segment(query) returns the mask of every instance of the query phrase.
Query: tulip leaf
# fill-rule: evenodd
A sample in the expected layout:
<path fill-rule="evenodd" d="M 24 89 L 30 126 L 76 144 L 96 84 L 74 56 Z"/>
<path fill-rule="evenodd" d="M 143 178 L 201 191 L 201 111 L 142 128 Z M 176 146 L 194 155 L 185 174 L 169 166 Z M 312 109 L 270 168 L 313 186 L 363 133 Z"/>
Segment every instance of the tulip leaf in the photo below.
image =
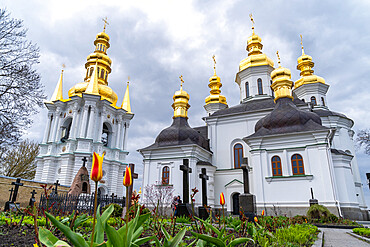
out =
<path fill-rule="evenodd" d="M 169 241 L 170 243 L 169 247 L 174 247 L 178 246 L 179 242 L 180 243 L 184 236 L 186 232 L 186 228 L 184 228 L 181 230 Z"/>
<path fill-rule="evenodd" d="M 232 247 L 246 242 L 252 241 L 254 244 L 254 240 L 250 238 L 238 238 L 232 241 L 228 244 L 228 247 Z"/>
<path fill-rule="evenodd" d="M 209 243 L 211 243 L 219 247 L 226 247 L 225 243 L 221 240 L 217 238 L 212 237 L 207 235 L 200 234 L 193 232 L 191 232 L 192 235 Z"/>
<path fill-rule="evenodd" d="M 64 241 L 60 240 L 59 240 L 52 246 L 55 247 L 70 247 L 70 245 Z"/>
<path fill-rule="evenodd" d="M 45 212 L 45 214 L 50 220 L 53 224 L 55 226 L 69 239 L 74 246 L 79 247 L 87 247 L 89 246 L 81 235 L 74 232 L 67 226 L 61 223 L 50 214 L 47 212 Z"/>
<path fill-rule="evenodd" d="M 123 240 L 116 230 L 112 227 L 107 224 L 107 222 L 106 221 L 105 228 L 107 235 L 108 239 L 112 245 L 113 246 L 115 247 L 116 246 L 118 247 L 125 246 Z"/>
<path fill-rule="evenodd" d="M 58 238 L 53 235 L 50 231 L 44 228 L 40 227 L 39 230 L 39 238 L 42 243 L 48 247 L 53 247 L 53 246 L 58 240 Z"/>

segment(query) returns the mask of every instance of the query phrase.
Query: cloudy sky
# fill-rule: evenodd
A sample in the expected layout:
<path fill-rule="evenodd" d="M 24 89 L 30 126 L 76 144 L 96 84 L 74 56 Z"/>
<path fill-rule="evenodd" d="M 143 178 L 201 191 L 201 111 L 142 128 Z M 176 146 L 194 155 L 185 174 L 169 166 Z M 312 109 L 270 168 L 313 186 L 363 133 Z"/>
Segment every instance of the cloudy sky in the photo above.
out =
<path fill-rule="evenodd" d="M 8 10 L 12 17 L 24 20 L 24 24 L 28 29 L 28 38 L 39 45 L 41 52 L 40 63 L 37 68 L 42 77 L 46 93 L 50 97 L 60 76 L 61 64 L 67 64 L 64 76 L 64 97 L 67 97 L 67 90 L 78 82 L 82 82 L 85 74 L 84 65 L 87 57 L 94 49 L 93 43 L 96 34 L 104 29 L 102 18 L 107 16 L 109 24 L 106 31 L 111 37 L 111 48 L 107 51 L 113 62 L 108 84 L 119 95 L 118 103 L 122 102 L 127 78 L 131 76 L 130 91 L 132 112 L 136 113 L 129 130 L 129 156 L 128 161 L 137 164 L 137 171 L 142 171 L 141 157 L 135 150 L 151 144 L 160 131 L 171 124 L 173 112 L 171 107 L 173 94 L 179 87 L 179 78 L 182 74 L 185 82 L 184 88 L 190 95 L 189 121 L 191 126 L 196 127 L 204 124 L 201 118 L 205 116 L 204 99 L 209 94 L 208 79 L 213 73 L 212 55 L 216 54 L 217 72 L 223 82 L 222 93 L 226 96 L 229 107 L 239 103 L 239 86 L 234 82 L 239 62 L 247 56 L 245 49 L 247 39 L 251 33 L 251 24 L 248 13 L 253 13 L 256 33 L 261 36 L 264 47 L 263 51 L 276 62 L 275 50 L 279 50 L 282 65 L 292 70 L 292 79 L 297 80 L 300 74 L 296 69 L 296 60 L 301 54 L 299 34 L 302 34 L 306 53 L 312 56 L 315 63 L 315 73 L 323 77 L 330 86 L 327 98 L 328 104 L 331 110 L 343 113 L 355 121 L 354 130 L 369 128 L 370 112 L 370 81 L 369 76 L 370 64 L 370 2 L 365 0 L 337 1 L 286 1 L 282 0 L 260 1 L 223 1 L 219 0 L 185 1 L 138 0 L 134 1 L 77 1 L 65 0 L 61 1 L 3 0 L 0 5 Z M 44 107 L 34 119 L 34 123 L 24 137 L 41 141 L 46 120 L 46 111 Z M 370 171 L 369 167 L 370 157 L 358 150 L 358 160 L 368 206 L 370 203 L 370 193 L 366 184 L 365 173 Z"/>

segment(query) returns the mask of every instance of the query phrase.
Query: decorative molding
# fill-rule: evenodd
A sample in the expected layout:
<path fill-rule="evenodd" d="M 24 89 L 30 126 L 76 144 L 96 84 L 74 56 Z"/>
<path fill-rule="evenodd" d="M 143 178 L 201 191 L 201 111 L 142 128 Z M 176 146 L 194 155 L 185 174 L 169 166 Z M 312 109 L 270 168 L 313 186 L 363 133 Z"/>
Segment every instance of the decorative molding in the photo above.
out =
<path fill-rule="evenodd" d="M 306 180 L 312 181 L 311 180 L 313 179 L 313 175 L 295 175 L 291 176 L 283 176 L 265 177 L 265 178 L 268 183 L 274 182 L 289 181 Z"/>

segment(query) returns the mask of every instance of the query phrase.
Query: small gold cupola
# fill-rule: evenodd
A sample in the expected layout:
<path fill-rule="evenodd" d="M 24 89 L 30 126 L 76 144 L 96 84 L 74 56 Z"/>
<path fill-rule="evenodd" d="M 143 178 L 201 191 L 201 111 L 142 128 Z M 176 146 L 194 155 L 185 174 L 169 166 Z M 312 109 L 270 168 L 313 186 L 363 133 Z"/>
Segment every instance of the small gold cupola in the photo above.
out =
<path fill-rule="evenodd" d="M 110 38 L 105 32 L 106 26 L 108 23 L 106 18 L 102 20 L 104 21 L 104 25 L 103 32 L 98 33 L 94 42 L 95 48 L 94 52 L 89 55 L 85 64 L 86 72 L 84 82 L 79 83 L 72 87 L 68 92 L 69 97 L 76 95 L 81 97 L 82 93 L 86 93 L 87 88 L 90 82 L 90 81 L 94 80 L 93 73 L 94 71 L 97 77 L 98 87 L 98 93 L 101 97 L 102 100 L 107 100 L 115 106 L 118 98 L 116 93 L 108 86 L 108 76 L 111 72 L 111 66 L 112 62 L 107 54 L 107 50 L 110 46 L 109 42 Z"/>
<path fill-rule="evenodd" d="M 129 113 L 132 113 L 131 110 L 129 94 L 129 83 L 130 77 L 128 77 L 127 85 L 123 100 L 121 106 L 121 108 L 125 110 Z"/>
<path fill-rule="evenodd" d="M 274 92 L 275 97 L 274 101 L 276 102 L 279 98 L 291 98 L 293 101 L 292 90 L 293 83 L 291 80 L 291 72 L 288 68 L 281 67 L 281 64 L 279 54 L 277 50 L 277 54 L 279 67 L 272 71 L 271 73 L 271 77 L 273 82 L 271 86 Z"/>
<path fill-rule="evenodd" d="M 208 87 L 212 90 L 210 90 L 210 94 L 205 100 L 206 105 L 213 103 L 221 103 L 227 105 L 226 98 L 226 97 L 220 94 L 221 92 L 220 87 L 221 89 L 222 85 L 220 77 L 217 76 L 216 71 L 216 64 L 215 55 L 213 55 L 214 67 L 214 74 L 211 78 L 210 76 Z"/>
<path fill-rule="evenodd" d="M 315 83 L 321 83 L 325 84 L 325 80 L 321 77 L 313 74 L 313 73 L 314 62 L 312 62 L 312 57 L 306 54 L 305 54 L 303 45 L 302 36 L 303 35 L 300 35 L 301 39 L 301 44 L 302 54 L 297 60 L 297 69 L 301 71 L 300 74 L 301 78 L 296 81 L 295 84 L 294 88 L 297 88 L 304 84 Z"/>
<path fill-rule="evenodd" d="M 63 74 L 65 66 L 63 63 L 60 78 L 53 93 L 52 97 L 51 97 L 49 102 L 52 103 L 54 102 L 52 101 L 57 101 L 59 100 L 63 101 Z"/>
<path fill-rule="evenodd" d="M 248 37 L 246 50 L 248 51 L 248 57 L 242 60 L 239 64 L 239 71 L 245 70 L 246 69 L 250 67 L 266 65 L 270 65 L 271 67 L 275 66 L 273 62 L 267 55 L 262 53 L 263 43 L 262 45 L 262 40 L 256 33 L 255 35 L 254 26 L 254 20 L 252 16 L 252 14 L 250 14 L 250 18 L 252 23 L 252 34 L 249 38 Z"/>
<path fill-rule="evenodd" d="M 184 82 L 181 74 L 180 78 L 181 82 L 180 90 L 175 92 L 174 96 L 173 97 L 174 102 L 172 105 L 172 106 L 174 110 L 174 114 L 173 118 L 182 117 L 187 119 L 187 112 L 190 106 L 188 103 L 189 99 L 190 98 L 188 93 L 185 91 L 183 91 L 182 86 Z"/>

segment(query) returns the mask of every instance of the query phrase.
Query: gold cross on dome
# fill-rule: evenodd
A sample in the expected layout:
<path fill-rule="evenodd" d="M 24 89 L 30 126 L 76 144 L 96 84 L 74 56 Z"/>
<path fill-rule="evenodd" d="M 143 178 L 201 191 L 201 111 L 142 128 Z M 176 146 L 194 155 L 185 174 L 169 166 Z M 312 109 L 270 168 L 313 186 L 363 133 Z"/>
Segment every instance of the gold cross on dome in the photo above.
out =
<path fill-rule="evenodd" d="M 213 55 L 212 58 L 213 58 L 214 66 L 214 73 L 216 76 L 216 62 L 215 55 Z"/>
<path fill-rule="evenodd" d="M 130 78 L 130 76 L 128 76 L 128 79 L 127 84 L 129 84 Z"/>
<path fill-rule="evenodd" d="M 66 66 L 63 62 L 62 67 L 62 73 L 66 67 Z"/>
<path fill-rule="evenodd" d="M 181 89 L 182 91 L 182 86 L 184 82 L 183 77 L 182 75 L 179 77 L 181 81 Z"/>
<path fill-rule="evenodd" d="M 281 67 L 281 63 L 279 53 L 279 51 L 276 52 L 277 55 L 279 67 Z"/>
<path fill-rule="evenodd" d="M 104 18 L 106 19 L 102 19 L 104 22 L 104 27 L 103 32 L 105 32 L 106 26 L 106 25 L 110 25 L 109 24 L 107 21 L 107 17 Z"/>
<path fill-rule="evenodd" d="M 255 24 L 252 14 L 253 13 L 249 14 L 250 19 L 252 23 L 252 29 L 254 35 L 254 24 Z"/>
<path fill-rule="evenodd" d="M 303 54 L 304 56 L 304 52 L 303 41 L 302 35 L 300 35 L 301 41 L 302 56 Z"/>

